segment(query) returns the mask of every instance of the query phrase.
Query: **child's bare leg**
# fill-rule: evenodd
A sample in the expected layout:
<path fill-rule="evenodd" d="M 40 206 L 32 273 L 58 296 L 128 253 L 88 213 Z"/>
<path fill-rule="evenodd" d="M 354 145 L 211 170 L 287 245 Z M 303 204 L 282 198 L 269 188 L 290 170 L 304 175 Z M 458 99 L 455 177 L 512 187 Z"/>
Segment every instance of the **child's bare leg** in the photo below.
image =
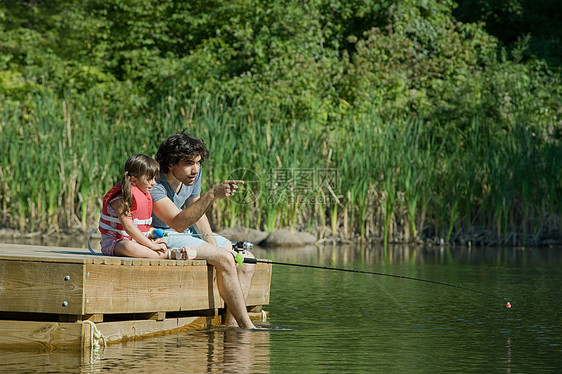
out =
<path fill-rule="evenodd" d="M 121 256 L 139 258 L 166 259 L 167 259 L 167 252 L 158 252 L 154 251 L 149 248 L 130 240 L 122 240 L 115 244 L 114 252 L 116 256 Z"/>

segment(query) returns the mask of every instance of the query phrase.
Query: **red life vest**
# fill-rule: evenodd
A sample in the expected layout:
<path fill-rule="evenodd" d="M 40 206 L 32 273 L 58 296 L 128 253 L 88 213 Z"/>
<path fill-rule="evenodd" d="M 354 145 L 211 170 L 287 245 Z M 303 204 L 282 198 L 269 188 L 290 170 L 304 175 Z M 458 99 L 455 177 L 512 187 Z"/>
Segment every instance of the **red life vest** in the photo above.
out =
<path fill-rule="evenodd" d="M 150 230 L 150 225 L 152 221 L 151 215 L 152 213 L 152 199 L 150 194 L 146 194 L 140 190 L 137 186 L 131 184 L 131 189 L 133 200 L 131 208 L 131 213 L 133 222 L 142 233 L 147 235 Z M 109 214 L 108 209 L 111 201 L 121 190 L 121 183 L 111 189 L 105 196 L 103 202 L 102 211 L 99 223 L 99 229 L 102 234 L 118 238 L 125 238 L 132 239 L 124 229 L 121 223 L 117 217 Z"/>

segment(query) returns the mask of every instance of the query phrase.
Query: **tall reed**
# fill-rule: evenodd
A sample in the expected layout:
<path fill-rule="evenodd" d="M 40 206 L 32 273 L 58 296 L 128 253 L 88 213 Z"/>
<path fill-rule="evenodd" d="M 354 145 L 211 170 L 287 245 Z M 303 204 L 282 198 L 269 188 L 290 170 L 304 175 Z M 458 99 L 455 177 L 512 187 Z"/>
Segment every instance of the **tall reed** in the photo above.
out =
<path fill-rule="evenodd" d="M 549 233 L 561 231 L 562 163 L 561 147 L 556 142 L 538 138 L 530 127 L 531 119 L 521 114 L 501 135 L 490 133 L 491 124 L 475 116 L 469 129 L 439 133 L 429 120 L 397 117 L 383 120 L 374 111 L 369 115 L 345 118 L 338 123 L 324 126 L 302 119 L 272 117 L 266 106 L 250 109 L 207 97 L 192 99 L 173 94 L 155 107 L 154 113 L 144 117 L 123 113 L 115 117 L 89 111 L 86 105 L 69 97 L 62 100 L 45 95 L 35 97 L 31 112 L 12 104 L 1 107 L 0 124 L 0 226 L 29 231 L 51 232 L 95 228 L 102 196 L 119 178 L 124 161 L 132 153 L 155 154 L 161 139 L 183 128 L 206 141 L 212 155 L 205 166 L 204 189 L 225 179 L 249 178 L 242 188 L 245 198 L 219 201 L 208 212 L 215 227 L 241 225 L 270 230 L 279 227 L 314 230 L 345 238 L 374 238 L 385 243 L 424 239 L 505 244 L 530 243 Z"/>

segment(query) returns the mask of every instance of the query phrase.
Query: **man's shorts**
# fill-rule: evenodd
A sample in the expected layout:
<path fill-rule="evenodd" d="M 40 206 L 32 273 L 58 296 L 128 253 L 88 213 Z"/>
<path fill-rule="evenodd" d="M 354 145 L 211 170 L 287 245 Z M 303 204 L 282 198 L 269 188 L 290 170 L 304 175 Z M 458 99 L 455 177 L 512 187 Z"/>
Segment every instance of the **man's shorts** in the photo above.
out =
<path fill-rule="evenodd" d="M 179 248 L 191 245 L 197 248 L 203 243 L 207 243 L 206 236 L 199 235 L 196 230 L 192 227 L 187 229 L 187 230 L 180 234 L 172 229 L 163 230 L 169 235 L 164 237 L 166 243 L 169 248 Z M 229 240 L 217 234 L 212 233 L 217 243 L 217 246 L 222 248 L 230 242 Z"/>

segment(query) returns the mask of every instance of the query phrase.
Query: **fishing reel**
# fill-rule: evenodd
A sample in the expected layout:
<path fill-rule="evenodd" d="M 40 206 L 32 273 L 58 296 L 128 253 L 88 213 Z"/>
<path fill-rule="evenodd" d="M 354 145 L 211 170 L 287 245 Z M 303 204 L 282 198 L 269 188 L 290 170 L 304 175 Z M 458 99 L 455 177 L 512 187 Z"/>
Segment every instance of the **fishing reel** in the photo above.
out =
<path fill-rule="evenodd" d="M 253 249 L 253 245 L 251 242 L 243 241 L 233 241 L 232 244 L 233 249 L 237 252 L 244 253 L 247 251 L 245 250 L 249 250 Z"/>

